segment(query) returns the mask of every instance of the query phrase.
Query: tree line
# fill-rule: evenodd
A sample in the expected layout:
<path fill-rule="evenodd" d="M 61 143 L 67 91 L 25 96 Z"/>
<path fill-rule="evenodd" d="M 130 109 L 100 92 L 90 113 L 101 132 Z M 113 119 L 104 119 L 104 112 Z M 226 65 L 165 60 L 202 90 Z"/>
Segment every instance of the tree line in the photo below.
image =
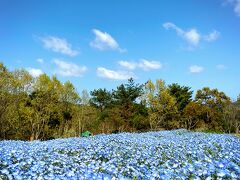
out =
<path fill-rule="evenodd" d="M 79 93 L 71 82 L 67 81 L 63 83 L 58 80 L 56 76 L 50 77 L 45 74 L 35 78 L 30 75 L 27 70 L 21 69 L 10 71 L 0 62 L 0 139 L 43 140 L 64 137 L 78 136 L 83 132 L 87 130 L 94 134 L 103 133 L 134 132 L 140 132 L 154 130 L 185 128 L 189 130 L 222 132 L 229 133 L 239 133 L 240 129 L 240 98 L 238 97 L 236 101 L 231 100 L 225 93 L 218 90 L 205 87 L 197 91 L 195 97 L 193 97 L 193 92 L 190 87 L 180 85 L 176 83 L 166 85 L 164 81 L 159 79 L 154 82 L 150 80 L 143 84 L 136 84 L 132 78 L 126 83 L 119 85 L 117 88 L 110 91 L 104 88 L 95 89 L 89 93 L 85 90 Z"/>

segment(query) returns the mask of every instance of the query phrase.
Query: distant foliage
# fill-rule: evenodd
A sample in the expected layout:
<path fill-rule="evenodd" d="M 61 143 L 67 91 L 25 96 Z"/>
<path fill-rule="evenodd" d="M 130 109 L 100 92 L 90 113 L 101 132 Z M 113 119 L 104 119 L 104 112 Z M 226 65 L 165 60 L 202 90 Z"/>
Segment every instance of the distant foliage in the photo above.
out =
<path fill-rule="evenodd" d="M 227 95 L 217 89 L 210 89 L 208 86 L 198 90 L 195 97 L 192 96 L 193 92 L 190 87 L 180 85 L 175 83 L 167 86 L 164 81 L 159 79 L 155 83 L 150 80 L 144 84 L 136 84 L 132 78 L 125 84 L 121 84 L 115 89 L 109 91 L 105 88 L 95 89 L 89 93 L 85 90 L 79 94 L 72 83 L 69 81 L 63 83 L 58 80 L 56 76 L 50 77 L 44 73 L 36 78 L 32 77 L 26 70 L 20 69 L 13 71 L 9 71 L 4 65 L 0 63 L 0 139 L 44 140 L 65 137 L 78 136 L 84 131 L 89 130 L 95 134 L 102 133 L 136 132 L 152 130 L 184 128 L 191 130 L 211 131 L 233 133 L 239 133 L 240 129 L 240 95 L 236 101 L 231 101 Z"/>

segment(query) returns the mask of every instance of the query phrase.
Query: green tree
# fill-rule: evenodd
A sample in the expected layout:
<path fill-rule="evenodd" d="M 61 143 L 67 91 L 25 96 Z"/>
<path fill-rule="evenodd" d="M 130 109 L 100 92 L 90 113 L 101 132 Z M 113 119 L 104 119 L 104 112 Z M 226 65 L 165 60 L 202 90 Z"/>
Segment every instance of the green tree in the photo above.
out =
<path fill-rule="evenodd" d="M 179 125 L 178 118 L 178 112 L 176 104 L 176 101 L 174 97 L 170 95 L 169 89 L 166 86 L 164 81 L 162 80 L 157 80 L 155 85 L 150 79 L 146 84 L 145 86 L 145 90 L 146 96 L 145 94 L 147 106 L 149 110 L 148 115 L 149 113 L 149 120 L 151 129 L 155 129 L 164 128 L 169 129 L 180 126 Z"/>
<path fill-rule="evenodd" d="M 13 78 L 13 76 L 12 75 L 2 63 L 0 63 L 0 139 L 6 139 L 8 131 L 11 129 L 10 124 L 12 122 L 10 122 L 8 117 L 9 107 L 12 103 L 11 92 L 11 86 Z"/>
<path fill-rule="evenodd" d="M 71 107 L 72 103 L 76 103 L 78 97 L 72 84 L 69 82 L 64 83 L 64 86 L 54 75 L 51 79 L 45 74 L 39 76 L 34 84 L 32 93 L 30 95 L 31 101 L 29 107 L 31 107 L 31 117 L 29 122 L 31 131 L 31 139 L 45 139 L 53 137 L 59 137 L 64 135 L 65 131 L 67 131 L 69 127 L 66 123 L 69 119 L 71 121 L 72 111 Z"/>
<path fill-rule="evenodd" d="M 222 117 L 224 109 L 227 105 L 231 102 L 229 97 L 223 92 L 221 92 L 216 89 L 210 89 L 209 87 L 205 87 L 201 90 L 198 90 L 195 97 L 195 101 L 203 106 L 207 109 L 205 119 L 205 123 L 207 123 L 210 129 L 217 130 L 223 130 L 222 123 L 222 121 L 223 117 Z"/>
<path fill-rule="evenodd" d="M 239 134 L 240 132 L 240 105 L 239 100 L 235 102 L 233 102 L 231 103 L 226 106 L 225 107 L 223 113 L 223 121 L 224 131 L 228 133 L 234 133 Z"/>
<path fill-rule="evenodd" d="M 209 108 L 202 105 L 196 102 L 189 102 L 191 103 L 187 104 L 183 111 L 183 115 L 182 120 L 183 120 L 184 128 L 191 130 L 197 128 L 204 128 L 206 127 L 201 127 L 204 123 L 204 118 L 208 112 Z"/>
<path fill-rule="evenodd" d="M 175 97 L 175 98 L 179 112 L 181 112 L 182 114 L 183 109 L 192 101 L 192 97 L 193 91 L 191 91 L 191 88 L 186 86 L 181 86 L 176 83 L 174 83 L 168 86 L 169 90 L 171 96 Z"/>
<path fill-rule="evenodd" d="M 31 133 L 30 140 L 34 140 L 36 139 L 43 138 L 45 135 L 45 131 L 46 127 L 50 120 L 51 114 L 51 113 L 55 107 L 53 107 L 55 102 L 57 101 L 57 96 L 53 101 L 53 94 L 52 90 L 53 86 L 52 87 L 51 79 L 45 74 L 43 74 L 38 77 L 36 82 L 33 87 L 33 91 L 31 95 L 30 94 L 31 102 L 30 107 L 32 108 L 31 113 L 31 117 L 29 118 L 30 128 Z"/>
<path fill-rule="evenodd" d="M 79 95 L 74 86 L 70 81 L 66 81 L 62 87 L 62 91 L 60 93 L 60 100 L 62 108 L 61 109 L 63 117 L 63 122 L 61 123 L 60 130 L 60 137 L 63 136 L 70 136 L 74 135 L 74 133 L 72 129 L 73 127 L 73 119 L 75 111 L 74 107 L 80 105 L 81 101 L 80 95 Z"/>
<path fill-rule="evenodd" d="M 26 108 L 26 104 L 29 100 L 29 96 L 28 96 L 31 92 L 32 90 L 33 78 L 29 73 L 29 72 L 23 69 L 19 69 L 21 70 L 16 70 L 12 72 L 13 77 L 12 86 L 12 93 L 11 93 L 13 100 L 11 106 L 11 113 L 9 114 L 11 121 L 14 125 L 15 128 L 11 128 L 16 132 L 14 134 L 15 138 L 20 139 L 26 139 L 28 135 L 28 131 L 27 124 L 29 116 L 29 110 L 27 106 Z"/>
<path fill-rule="evenodd" d="M 106 90 L 105 88 L 103 89 L 99 88 L 101 89 L 94 90 L 90 92 L 91 96 L 92 96 L 90 100 L 90 104 L 95 107 L 99 109 L 102 113 L 104 109 L 111 105 L 112 101 L 112 96 L 111 92 Z"/>
<path fill-rule="evenodd" d="M 74 119 L 77 121 L 75 122 L 77 129 L 76 128 L 77 136 L 80 136 L 87 123 L 88 122 L 90 117 L 92 118 L 94 116 L 90 116 L 91 113 L 89 113 L 90 111 L 94 112 L 93 108 L 91 107 L 90 106 L 90 97 L 87 90 L 83 90 L 81 93 L 81 104 L 77 106 L 74 106 L 75 110 L 75 114 Z M 94 118 L 95 120 L 95 117 Z"/>
<path fill-rule="evenodd" d="M 143 85 L 137 84 L 135 84 L 134 80 L 131 78 L 130 77 L 127 84 L 121 84 L 121 85 L 117 87 L 117 89 L 113 91 L 113 102 L 115 107 L 119 108 L 119 114 L 120 116 L 123 120 L 125 122 L 126 128 L 131 128 L 133 119 L 135 116 L 137 112 L 136 111 L 136 104 L 139 104 L 140 98 L 143 94 Z"/>
<path fill-rule="evenodd" d="M 32 78 L 28 72 L 24 70 L 18 70 L 11 72 L 8 71 L 6 67 L 2 64 L 0 64 L 0 120 L 0 138 L 6 139 L 7 138 L 14 138 L 23 139 L 25 134 L 25 126 L 26 120 L 24 116 L 23 117 L 23 112 L 25 112 L 25 104 L 28 98 L 28 94 L 26 94 L 30 92 L 32 82 Z"/>

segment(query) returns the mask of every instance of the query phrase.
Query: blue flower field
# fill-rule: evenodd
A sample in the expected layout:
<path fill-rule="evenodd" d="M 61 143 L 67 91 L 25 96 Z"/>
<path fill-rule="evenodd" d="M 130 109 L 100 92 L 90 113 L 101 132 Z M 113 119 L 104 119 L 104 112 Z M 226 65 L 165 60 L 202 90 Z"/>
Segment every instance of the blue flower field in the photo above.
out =
<path fill-rule="evenodd" d="M 191 132 L 184 129 L 179 130 L 141 133 L 124 133 L 108 135 L 98 135 L 87 138 L 70 138 L 45 141 L 35 141 L 31 142 L 17 141 L 0 141 L 0 179 L 99 179 L 181 179 L 240 179 L 240 138 L 231 135 L 223 134 L 215 134 L 195 132 Z"/>

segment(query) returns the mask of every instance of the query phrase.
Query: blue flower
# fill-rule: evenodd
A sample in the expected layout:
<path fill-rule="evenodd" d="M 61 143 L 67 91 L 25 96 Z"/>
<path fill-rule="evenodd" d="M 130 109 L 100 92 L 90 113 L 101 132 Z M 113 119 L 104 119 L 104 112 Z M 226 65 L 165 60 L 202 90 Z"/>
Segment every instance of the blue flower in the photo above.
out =
<path fill-rule="evenodd" d="M 230 135 L 223 135 L 200 133 L 196 133 L 181 129 L 182 130 L 139 133 L 125 133 L 109 135 L 99 135 L 89 138 L 78 138 L 58 139 L 44 142 L 38 141 L 29 142 L 15 141 L 0 141 L 0 179 L 2 173 L 11 176 L 15 179 L 25 179 L 30 176 L 33 179 L 116 179 L 131 179 L 135 178 L 142 179 L 171 179 L 175 178 L 186 179 L 192 175 L 196 180 L 198 176 L 207 179 L 214 175 L 236 179 L 240 176 L 240 155 L 239 151 L 240 147 L 240 140 Z"/>

